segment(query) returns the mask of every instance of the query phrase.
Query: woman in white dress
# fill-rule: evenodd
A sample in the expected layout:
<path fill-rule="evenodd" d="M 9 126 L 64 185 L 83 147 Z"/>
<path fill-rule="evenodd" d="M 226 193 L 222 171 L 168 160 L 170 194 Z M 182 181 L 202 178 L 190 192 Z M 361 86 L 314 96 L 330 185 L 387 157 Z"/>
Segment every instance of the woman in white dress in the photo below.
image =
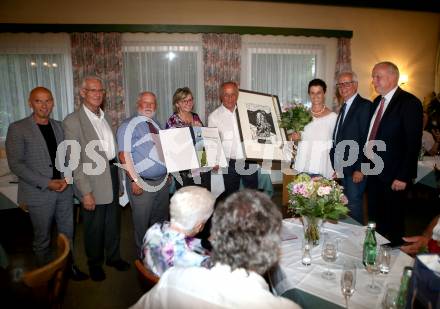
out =
<path fill-rule="evenodd" d="M 329 153 L 332 143 L 332 137 L 337 117 L 337 114 L 329 110 L 325 104 L 325 94 L 327 86 L 323 80 L 319 79 L 313 79 L 308 86 L 308 91 L 311 101 L 311 111 L 313 118 L 311 122 L 306 126 L 302 132 L 296 132 L 292 134 L 291 139 L 295 141 L 299 141 L 294 167 L 296 171 L 303 172 L 314 175 L 321 175 L 327 178 L 332 178 L 334 171 L 331 164 Z"/>

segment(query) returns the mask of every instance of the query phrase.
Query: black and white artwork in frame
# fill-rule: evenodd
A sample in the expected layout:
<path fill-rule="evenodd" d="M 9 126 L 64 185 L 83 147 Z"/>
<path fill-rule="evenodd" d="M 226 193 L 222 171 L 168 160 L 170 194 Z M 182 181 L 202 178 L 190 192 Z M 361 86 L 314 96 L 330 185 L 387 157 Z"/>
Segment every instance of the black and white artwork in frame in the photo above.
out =
<path fill-rule="evenodd" d="M 259 161 L 264 160 L 289 161 L 291 158 L 291 154 L 288 150 L 285 130 L 279 127 L 281 111 L 277 95 L 260 93 L 252 91 L 240 89 L 237 104 L 237 117 L 243 148 L 247 159 Z"/>

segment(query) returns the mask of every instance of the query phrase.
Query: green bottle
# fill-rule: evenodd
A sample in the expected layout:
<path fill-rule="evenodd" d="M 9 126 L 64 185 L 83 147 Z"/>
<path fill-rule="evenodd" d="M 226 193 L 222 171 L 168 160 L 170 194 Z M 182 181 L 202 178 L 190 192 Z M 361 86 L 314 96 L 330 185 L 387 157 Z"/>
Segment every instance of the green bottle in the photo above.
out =
<path fill-rule="evenodd" d="M 369 222 L 367 226 L 366 234 L 363 246 L 363 262 L 364 266 L 371 265 L 375 263 L 377 252 L 377 243 L 375 235 L 376 222 Z"/>
<path fill-rule="evenodd" d="M 404 269 L 398 294 L 397 298 L 396 303 L 398 309 L 403 309 L 407 307 L 407 297 L 409 285 L 412 274 L 412 267 L 407 266 Z"/>

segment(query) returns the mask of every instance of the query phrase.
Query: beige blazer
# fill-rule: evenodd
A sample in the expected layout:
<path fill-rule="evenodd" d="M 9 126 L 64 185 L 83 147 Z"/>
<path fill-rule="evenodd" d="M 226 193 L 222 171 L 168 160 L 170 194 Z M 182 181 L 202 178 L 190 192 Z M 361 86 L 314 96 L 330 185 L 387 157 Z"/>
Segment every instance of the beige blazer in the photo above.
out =
<path fill-rule="evenodd" d="M 75 140 L 80 144 L 81 148 L 79 163 L 78 167 L 73 172 L 73 178 L 75 193 L 80 199 L 86 194 L 91 192 L 95 199 L 96 204 L 107 204 L 112 202 L 113 198 L 113 192 L 109 164 L 105 153 L 95 148 L 95 150 L 103 159 L 104 157 L 106 163 L 104 172 L 98 175 L 87 175 L 84 171 L 84 164 L 91 163 L 96 164 L 93 159 L 86 155 L 85 149 L 87 144 L 91 141 L 96 140 L 100 140 L 92 124 L 86 114 L 83 105 L 76 111 L 68 115 L 63 122 L 64 135 L 66 140 Z M 122 174 L 122 170 L 119 170 L 120 194 L 123 189 L 121 180 Z M 114 132 L 112 132 L 115 143 L 115 153 L 118 154 Z M 110 124 L 111 122 L 110 118 L 105 114 L 106 121 Z"/>

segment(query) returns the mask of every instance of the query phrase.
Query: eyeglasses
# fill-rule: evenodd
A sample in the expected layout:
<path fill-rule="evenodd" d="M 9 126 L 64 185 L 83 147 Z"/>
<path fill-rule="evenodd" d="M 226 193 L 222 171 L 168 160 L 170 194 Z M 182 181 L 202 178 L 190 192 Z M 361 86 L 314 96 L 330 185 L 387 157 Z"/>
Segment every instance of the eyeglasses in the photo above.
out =
<path fill-rule="evenodd" d="M 186 99 L 179 101 L 186 104 L 191 103 L 193 103 L 193 98 L 189 99 Z"/>
<path fill-rule="evenodd" d="M 349 87 L 352 83 L 353 85 L 354 81 L 351 81 L 347 82 L 337 83 L 336 86 L 340 88 L 345 87 Z"/>
<path fill-rule="evenodd" d="M 84 88 L 84 90 L 85 90 L 92 93 L 93 94 L 98 94 L 96 93 L 103 94 L 107 91 L 104 89 L 90 89 Z"/>

